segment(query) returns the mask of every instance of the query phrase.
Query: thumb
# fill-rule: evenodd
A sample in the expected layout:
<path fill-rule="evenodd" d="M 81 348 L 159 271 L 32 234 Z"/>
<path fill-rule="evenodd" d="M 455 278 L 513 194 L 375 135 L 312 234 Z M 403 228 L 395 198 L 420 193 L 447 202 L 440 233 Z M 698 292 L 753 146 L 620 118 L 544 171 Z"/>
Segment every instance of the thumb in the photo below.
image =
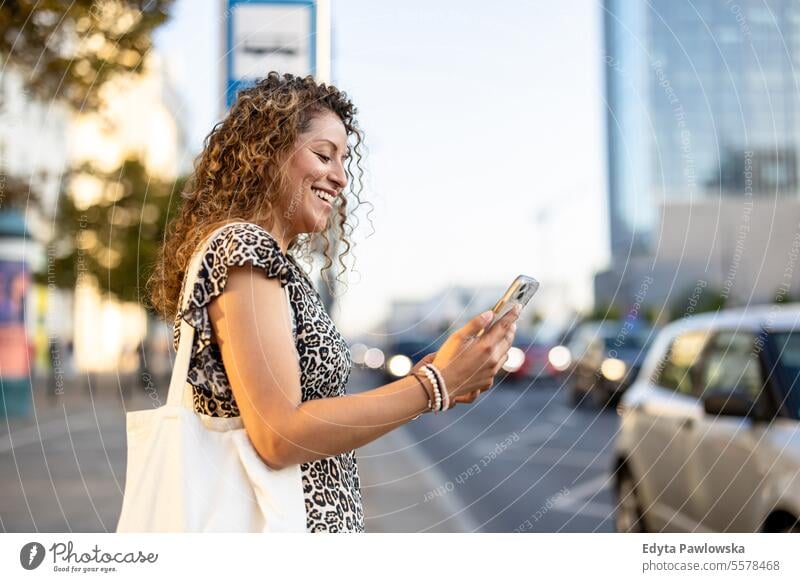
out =
<path fill-rule="evenodd" d="M 474 336 L 476 334 L 486 326 L 491 320 L 493 313 L 491 309 L 484 312 L 473 318 L 462 327 L 457 333 L 463 338 Z"/>

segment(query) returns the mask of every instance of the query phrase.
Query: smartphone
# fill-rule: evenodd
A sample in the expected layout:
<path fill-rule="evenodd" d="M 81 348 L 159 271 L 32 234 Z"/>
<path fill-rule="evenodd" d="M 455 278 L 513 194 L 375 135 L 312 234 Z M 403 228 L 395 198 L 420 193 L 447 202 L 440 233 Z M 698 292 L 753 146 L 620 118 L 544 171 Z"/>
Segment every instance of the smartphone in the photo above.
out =
<path fill-rule="evenodd" d="M 523 275 L 518 275 L 502 297 L 497 303 L 492 310 L 494 314 L 490 323 L 475 336 L 480 337 L 486 331 L 496 322 L 512 309 L 515 304 L 520 304 L 523 308 L 537 291 L 539 287 L 539 282 L 535 279 L 529 276 Z"/>

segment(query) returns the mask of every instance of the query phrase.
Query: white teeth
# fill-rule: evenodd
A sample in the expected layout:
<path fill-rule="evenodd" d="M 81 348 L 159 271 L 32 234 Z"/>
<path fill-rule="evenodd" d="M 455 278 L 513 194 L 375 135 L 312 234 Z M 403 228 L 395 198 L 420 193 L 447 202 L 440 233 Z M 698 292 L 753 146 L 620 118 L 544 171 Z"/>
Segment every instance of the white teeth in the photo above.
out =
<path fill-rule="evenodd" d="M 313 188 L 312 189 L 312 190 L 316 195 L 329 203 L 333 204 L 334 198 L 334 197 L 324 191 Z"/>

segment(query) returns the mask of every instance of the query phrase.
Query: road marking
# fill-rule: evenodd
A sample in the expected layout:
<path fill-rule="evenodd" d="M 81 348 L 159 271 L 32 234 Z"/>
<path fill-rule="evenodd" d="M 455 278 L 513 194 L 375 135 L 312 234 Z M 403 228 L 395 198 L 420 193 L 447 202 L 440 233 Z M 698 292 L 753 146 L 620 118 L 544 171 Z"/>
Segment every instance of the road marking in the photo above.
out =
<path fill-rule="evenodd" d="M 588 501 L 601 491 L 610 488 L 611 480 L 606 472 L 569 490 L 568 494 L 564 495 L 553 501 L 553 510 L 590 517 L 610 517 L 614 511 L 614 507 L 607 503 Z"/>
<path fill-rule="evenodd" d="M 608 518 L 613 515 L 615 508 L 609 504 L 592 502 L 587 502 L 577 510 L 570 507 L 565 508 L 561 507 L 554 507 L 552 511 L 567 513 L 571 515 L 577 515 L 596 518 Z"/>
<path fill-rule="evenodd" d="M 519 449 L 514 450 L 514 460 L 526 460 L 527 463 L 538 464 L 551 464 L 578 469 L 594 468 L 594 469 L 606 471 L 610 462 L 610 458 L 599 456 L 595 453 L 573 449 L 569 450 L 553 447 L 540 447 L 532 457 L 530 451 L 523 451 Z"/>

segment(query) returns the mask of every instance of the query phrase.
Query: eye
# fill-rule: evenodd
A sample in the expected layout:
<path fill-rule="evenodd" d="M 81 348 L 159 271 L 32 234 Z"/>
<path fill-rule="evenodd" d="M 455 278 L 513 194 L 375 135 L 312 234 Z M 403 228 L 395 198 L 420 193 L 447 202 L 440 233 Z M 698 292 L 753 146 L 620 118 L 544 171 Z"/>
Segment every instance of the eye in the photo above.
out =
<path fill-rule="evenodd" d="M 317 153 L 317 155 L 323 162 L 327 163 L 331 161 L 331 158 L 323 154 Z"/>

